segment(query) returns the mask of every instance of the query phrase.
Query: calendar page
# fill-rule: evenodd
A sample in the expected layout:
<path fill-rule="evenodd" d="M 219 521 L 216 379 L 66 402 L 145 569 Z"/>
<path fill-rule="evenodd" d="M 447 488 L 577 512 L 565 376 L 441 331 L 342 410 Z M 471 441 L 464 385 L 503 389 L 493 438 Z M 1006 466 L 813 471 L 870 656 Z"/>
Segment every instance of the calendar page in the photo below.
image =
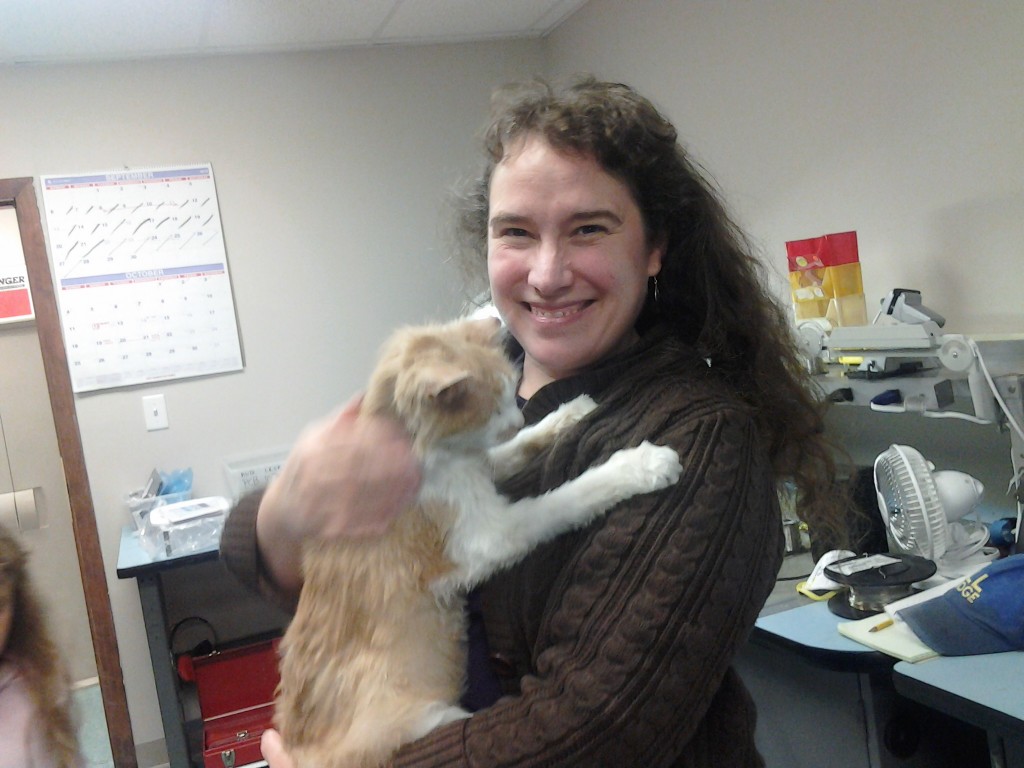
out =
<path fill-rule="evenodd" d="M 212 166 L 199 164 L 191 166 L 142 169 L 72 176 L 45 176 L 41 178 L 48 237 L 73 390 L 79 392 L 239 370 L 243 364 Z"/>

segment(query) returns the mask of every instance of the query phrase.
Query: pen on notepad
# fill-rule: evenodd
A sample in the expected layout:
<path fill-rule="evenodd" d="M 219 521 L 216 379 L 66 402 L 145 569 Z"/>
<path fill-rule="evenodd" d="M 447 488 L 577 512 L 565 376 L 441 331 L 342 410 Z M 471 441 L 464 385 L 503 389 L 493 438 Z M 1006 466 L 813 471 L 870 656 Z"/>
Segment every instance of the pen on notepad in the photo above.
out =
<path fill-rule="evenodd" d="M 887 619 L 869 629 L 869 632 L 876 632 L 892 626 L 894 622 L 892 619 Z"/>

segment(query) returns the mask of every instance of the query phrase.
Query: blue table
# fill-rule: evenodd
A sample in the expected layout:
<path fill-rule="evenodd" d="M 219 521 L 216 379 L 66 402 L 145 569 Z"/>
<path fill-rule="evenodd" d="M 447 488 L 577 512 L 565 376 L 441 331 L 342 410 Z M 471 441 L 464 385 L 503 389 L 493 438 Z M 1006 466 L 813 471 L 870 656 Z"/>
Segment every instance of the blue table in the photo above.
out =
<path fill-rule="evenodd" d="M 138 531 L 131 524 L 122 527 L 117 566 L 117 574 L 119 578 L 136 578 L 142 575 L 158 573 L 170 569 L 218 559 L 218 547 L 216 543 L 192 553 L 173 556 L 151 555 L 143 548 Z"/>
<path fill-rule="evenodd" d="M 836 625 L 847 620 L 832 614 L 825 602 L 806 601 L 804 605 L 784 611 L 761 617 L 757 620 L 752 641 L 788 650 L 824 668 L 842 672 L 884 672 L 890 670 L 897 660 L 892 657 L 868 648 L 840 634 Z"/>
<path fill-rule="evenodd" d="M 915 664 L 900 661 L 893 669 L 893 685 L 904 696 L 984 729 L 988 735 L 991 765 L 997 767 L 1024 766 L 1024 652 L 958 657 L 942 657 Z"/>
<path fill-rule="evenodd" d="M 143 547 L 137 530 L 132 525 L 122 527 L 117 567 L 117 574 L 120 579 L 135 578 L 137 582 L 168 755 L 171 768 L 188 768 L 191 764 L 185 729 L 185 721 L 180 699 L 180 688 L 173 660 L 166 618 L 165 601 L 161 575 L 169 570 L 218 559 L 219 553 L 216 545 L 186 555 L 169 557 L 151 556 Z"/>
<path fill-rule="evenodd" d="M 758 618 L 751 641 L 758 644 L 787 650 L 810 662 L 832 670 L 875 674 L 889 670 L 895 690 L 906 698 L 984 730 L 988 736 L 990 762 L 993 768 L 1024 768 L 1024 652 L 957 657 L 938 657 L 914 664 L 903 662 L 865 647 L 839 634 L 837 625 L 846 620 L 831 613 L 825 602 L 808 602 L 803 605 Z"/>

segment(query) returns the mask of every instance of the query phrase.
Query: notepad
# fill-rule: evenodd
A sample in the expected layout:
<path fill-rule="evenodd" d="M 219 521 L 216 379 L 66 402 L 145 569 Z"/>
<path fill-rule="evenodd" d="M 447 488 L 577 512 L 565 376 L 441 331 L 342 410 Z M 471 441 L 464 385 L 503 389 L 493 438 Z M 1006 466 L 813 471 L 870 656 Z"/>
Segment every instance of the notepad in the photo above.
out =
<path fill-rule="evenodd" d="M 915 604 L 940 597 L 944 593 L 960 585 L 986 563 L 981 563 L 960 576 L 886 605 L 883 613 L 853 622 L 842 623 L 838 625 L 839 632 L 845 636 L 864 645 L 908 662 L 917 662 L 940 655 L 921 641 L 913 631 L 899 616 L 900 611 Z M 887 620 L 893 620 L 892 625 L 874 632 L 869 631 Z"/>
<path fill-rule="evenodd" d="M 890 626 L 875 632 L 869 631 L 887 619 L 887 615 L 884 613 L 856 621 L 837 624 L 839 632 L 850 639 L 869 647 L 908 662 L 914 663 L 938 656 L 938 653 L 922 642 L 905 622 L 897 620 Z"/>

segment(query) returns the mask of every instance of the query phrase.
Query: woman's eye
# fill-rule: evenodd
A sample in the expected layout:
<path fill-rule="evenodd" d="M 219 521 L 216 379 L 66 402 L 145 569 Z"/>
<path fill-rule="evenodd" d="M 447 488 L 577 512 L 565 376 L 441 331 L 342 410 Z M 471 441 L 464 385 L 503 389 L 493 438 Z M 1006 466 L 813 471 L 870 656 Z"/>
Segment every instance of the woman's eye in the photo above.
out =
<path fill-rule="evenodd" d="M 576 233 L 583 236 L 589 236 L 602 233 L 606 231 L 606 229 L 603 225 L 597 224 L 585 224 L 576 229 Z"/>
<path fill-rule="evenodd" d="M 503 237 L 519 238 L 528 236 L 528 232 L 524 229 L 520 228 L 506 228 L 502 233 Z"/>

